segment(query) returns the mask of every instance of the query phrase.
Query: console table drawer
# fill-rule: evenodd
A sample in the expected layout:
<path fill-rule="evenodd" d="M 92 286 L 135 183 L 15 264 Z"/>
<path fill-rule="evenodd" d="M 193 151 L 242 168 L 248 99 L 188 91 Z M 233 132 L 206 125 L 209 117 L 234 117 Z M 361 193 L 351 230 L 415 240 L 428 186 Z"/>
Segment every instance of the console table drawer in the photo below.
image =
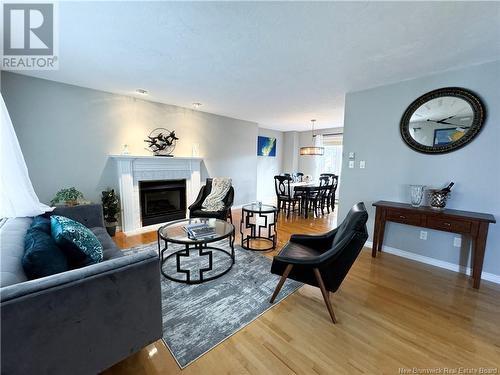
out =
<path fill-rule="evenodd" d="M 430 228 L 440 230 L 448 231 L 457 233 L 469 233 L 471 229 L 471 221 L 466 221 L 450 219 L 437 217 L 427 217 L 427 226 Z"/>
<path fill-rule="evenodd" d="M 387 210 L 386 219 L 390 221 L 411 225 L 418 226 L 421 224 L 421 215 L 419 214 L 405 212 L 401 211 L 393 210 Z"/>

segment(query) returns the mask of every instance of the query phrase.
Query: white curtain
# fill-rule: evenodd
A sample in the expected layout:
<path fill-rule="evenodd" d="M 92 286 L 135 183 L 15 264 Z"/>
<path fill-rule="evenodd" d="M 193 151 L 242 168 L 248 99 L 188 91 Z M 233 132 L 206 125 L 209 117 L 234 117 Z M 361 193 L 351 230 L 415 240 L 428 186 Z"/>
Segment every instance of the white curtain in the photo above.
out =
<path fill-rule="evenodd" d="M 53 209 L 41 203 L 35 193 L 32 185 L 21 149 L 3 98 L 0 94 L 1 101 L 0 134 L 0 218 L 36 216 Z"/>

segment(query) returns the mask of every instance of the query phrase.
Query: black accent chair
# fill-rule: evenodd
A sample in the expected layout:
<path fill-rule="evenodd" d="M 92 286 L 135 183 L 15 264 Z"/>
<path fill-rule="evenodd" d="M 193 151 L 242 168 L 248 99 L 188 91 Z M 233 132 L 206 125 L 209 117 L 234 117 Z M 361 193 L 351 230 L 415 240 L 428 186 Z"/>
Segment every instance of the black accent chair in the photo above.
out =
<path fill-rule="evenodd" d="M 319 287 L 333 323 L 337 323 L 330 301 L 329 292 L 336 292 L 364 245 L 368 237 L 366 225 L 368 215 L 364 203 L 360 202 L 351 209 L 340 226 L 324 235 L 292 235 L 290 240 L 273 260 L 271 273 L 282 276 L 269 302 L 273 303 L 285 281 L 288 278 L 314 286 Z"/>
<path fill-rule="evenodd" d="M 232 217 L 231 208 L 233 204 L 234 198 L 234 188 L 231 186 L 226 196 L 223 200 L 224 204 L 224 209 L 220 211 L 206 211 L 202 209 L 202 205 L 205 199 L 210 193 L 212 189 L 212 179 L 207 177 L 206 183 L 201 189 L 195 202 L 188 207 L 190 214 L 190 218 L 214 218 L 218 219 L 225 220 L 229 219 L 232 224 Z"/>
<path fill-rule="evenodd" d="M 286 176 L 274 176 L 275 184 L 275 189 L 277 201 L 278 214 L 281 210 L 282 207 L 287 214 L 287 217 L 289 217 L 291 211 L 295 210 L 295 205 L 298 204 L 298 209 L 300 212 L 300 197 L 294 194 L 292 189 L 291 184 L 293 180 L 290 175 Z"/>

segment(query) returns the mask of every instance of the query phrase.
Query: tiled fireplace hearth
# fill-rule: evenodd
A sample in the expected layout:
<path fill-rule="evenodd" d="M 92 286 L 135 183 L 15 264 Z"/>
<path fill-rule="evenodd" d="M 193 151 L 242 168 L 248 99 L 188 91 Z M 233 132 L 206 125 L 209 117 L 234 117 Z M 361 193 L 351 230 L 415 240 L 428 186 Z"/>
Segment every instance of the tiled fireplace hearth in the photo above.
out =
<path fill-rule="evenodd" d="M 164 157 L 121 155 L 111 155 L 112 158 L 116 160 L 118 173 L 121 208 L 122 230 L 127 234 L 133 234 L 142 232 L 149 229 L 153 229 L 153 227 L 144 226 L 141 219 L 141 203 L 139 187 L 141 181 L 154 181 L 185 180 L 186 199 L 187 205 L 191 204 L 196 198 L 201 186 L 200 171 L 201 158 L 183 157 Z"/>

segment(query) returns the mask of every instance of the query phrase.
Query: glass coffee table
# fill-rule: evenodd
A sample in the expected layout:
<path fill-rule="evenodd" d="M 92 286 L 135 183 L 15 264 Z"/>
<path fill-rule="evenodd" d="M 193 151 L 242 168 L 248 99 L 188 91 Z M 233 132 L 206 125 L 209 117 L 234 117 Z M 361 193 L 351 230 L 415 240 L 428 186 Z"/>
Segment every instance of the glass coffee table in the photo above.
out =
<path fill-rule="evenodd" d="M 231 223 L 217 219 L 193 218 L 195 219 L 183 219 L 166 224 L 158 229 L 158 247 L 161 266 L 161 272 L 167 279 L 178 282 L 189 284 L 198 284 L 218 278 L 227 273 L 232 267 L 235 261 L 234 245 L 235 235 L 235 228 Z M 198 223 L 206 224 L 215 229 L 214 235 L 206 238 L 193 239 L 188 236 L 183 227 L 189 224 L 200 224 Z M 227 238 L 229 242 L 229 249 L 209 245 Z M 169 244 L 175 244 L 182 245 L 182 248 L 166 256 Z M 175 272 L 169 271 L 167 272 L 163 269 L 165 264 L 175 269 Z M 193 273 L 198 275 L 198 277 L 194 277 Z M 163 248 L 161 245 L 163 240 Z"/>
<path fill-rule="evenodd" d="M 266 251 L 275 249 L 277 237 L 276 228 L 277 209 L 275 206 L 255 203 L 242 206 L 242 215 L 240 225 L 241 245 L 244 249 L 258 251 Z M 260 247 L 254 246 L 259 243 L 264 243 L 266 247 Z"/>

